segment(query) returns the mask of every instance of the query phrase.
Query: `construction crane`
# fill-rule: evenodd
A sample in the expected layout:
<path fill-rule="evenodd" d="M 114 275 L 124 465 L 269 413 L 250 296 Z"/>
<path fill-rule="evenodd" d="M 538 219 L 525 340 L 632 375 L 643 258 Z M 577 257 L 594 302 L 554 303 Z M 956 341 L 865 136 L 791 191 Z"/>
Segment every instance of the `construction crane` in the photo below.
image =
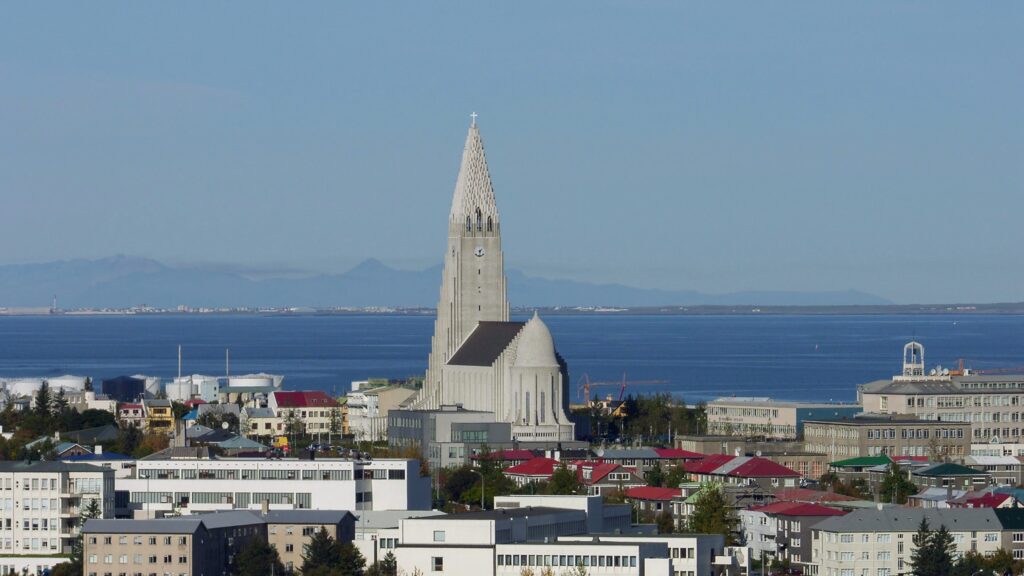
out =
<path fill-rule="evenodd" d="M 584 403 L 591 402 L 591 388 L 612 387 L 618 386 L 620 388 L 619 397 L 619 402 L 623 399 L 627 385 L 660 385 L 669 384 L 668 380 L 627 380 L 626 373 L 623 373 L 623 377 L 621 381 L 591 381 L 588 374 L 584 373 L 578 382 L 578 395 Z"/>

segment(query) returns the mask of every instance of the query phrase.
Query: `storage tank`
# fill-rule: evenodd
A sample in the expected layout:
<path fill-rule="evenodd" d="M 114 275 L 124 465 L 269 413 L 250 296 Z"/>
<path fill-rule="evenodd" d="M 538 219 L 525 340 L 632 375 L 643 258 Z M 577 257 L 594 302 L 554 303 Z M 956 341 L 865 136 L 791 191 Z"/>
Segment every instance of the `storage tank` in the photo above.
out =
<path fill-rule="evenodd" d="M 281 385 L 275 383 L 275 377 L 267 374 L 249 374 L 251 375 L 233 376 L 229 378 L 229 385 L 233 388 L 247 388 L 278 387 Z"/>
<path fill-rule="evenodd" d="M 34 396 L 41 388 L 43 381 L 42 379 L 19 379 L 17 380 L 9 381 L 7 389 L 11 397 Z"/>
<path fill-rule="evenodd" d="M 147 397 L 156 398 L 160 392 L 162 383 L 160 378 L 138 374 L 131 377 L 144 382 L 143 387 L 145 393 Z"/>
<path fill-rule="evenodd" d="M 183 377 L 180 379 L 175 379 L 167 383 L 165 389 L 166 399 L 177 402 L 184 402 L 192 398 L 192 383 L 188 377 Z"/>
<path fill-rule="evenodd" d="M 65 375 L 47 379 L 50 390 L 56 393 L 59 389 L 63 389 L 67 392 L 75 392 L 84 391 L 87 378 L 83 377 L 70 375 Z"/>

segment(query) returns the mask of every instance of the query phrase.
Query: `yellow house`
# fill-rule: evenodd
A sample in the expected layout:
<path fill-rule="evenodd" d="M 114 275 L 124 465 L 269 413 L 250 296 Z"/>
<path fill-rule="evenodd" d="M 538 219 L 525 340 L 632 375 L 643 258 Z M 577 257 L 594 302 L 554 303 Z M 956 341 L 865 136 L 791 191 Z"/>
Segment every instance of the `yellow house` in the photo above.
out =
<path fill-rule="evenodd" d="M 143 401 L 143 408 L 146 426 L 147 431 L 157 433 L 168 434 L 172 432 L 174 428 L 174 418 L 173 409 L 170 401 L 165 399 L 148 399 Z"/>

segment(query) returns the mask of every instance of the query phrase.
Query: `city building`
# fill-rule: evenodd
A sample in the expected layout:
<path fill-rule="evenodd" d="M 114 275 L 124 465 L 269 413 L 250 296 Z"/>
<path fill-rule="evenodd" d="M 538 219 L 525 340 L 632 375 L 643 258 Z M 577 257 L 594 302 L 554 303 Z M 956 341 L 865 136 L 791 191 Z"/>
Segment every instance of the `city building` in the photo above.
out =
<path fill-rule="evenodd" d="M 260 515 L 241 511 L 145 520 L 88 520 L 83 529 L 84 576 L 102 576 L 108 574 L 153 574 L 203 576 L 221 576 L 227 573 L 233 559 L 252 539 L 267 539 L 267 524 Z"/>
<path fill-rule="evenodd" d="M 916 456 L 928 457 L 934 460 L 952 459 L 961 460 L 970 453 L 970 424 L 965 422 L 922 420 L 912 416 L 866 416 L 832 421 L 805 421 L 804 426 L 804 445 L 807 452 L 823 453 L 828 461 L 833 461 L 884 454 L 894 458 Z"/>
<path fill-rule="evenodd" d="M 895 575 L 909 572 L 911 556 L 915 548 L 914 538 L 923 518 L 934 530 L 943 525 L 951 532 L 958 555 L 973 552 L 983 555 L 992 554 L 1002 546 L 1002 526 L 994 510 L 982 508 L 931 509 L 891 507 L 889 508 L 856 510 L 846 515 L 826 518 L 812 528 L 812 562 L 817 565 L 817 576 L 843 576 L 847 574 L 861 575 L 866 569 L 870 575 Z"/>
<path fill-rule="evenodd" d="M 646 481 L 634 469 L 616 464 L 594 461 L 578 461 L 567 464 L 568 470 L 576 473 L 578 480 L 590 495 L 606 496 L 635 487 L 646 486 Z"/>
<path fill-rule="evenodd" d="M 858 398 L 866 411 L 887 414 L 912 414 L 923 420 L 970 423 L 971 429 L 970 440 L 975 444 L 1021 443 L 1021 431 L 1024 426 L 1024 375 L 989 375 L 972 373 L 968 371 L 931 370 L 926 376 L 924 368 L 924 347 L 916 342 L 910 342 L 904 348 L 904 367 L 902 373 L 889 380 L 882 380 L 860 385 L 858 389 Z"/>
<path fill-rule="evenodd" d="M 976 456 L 972 455 L 964 458 L 964 464 L 974 469 L 988 473 L 995 484 L 1000 485 L 1018 486 L 1022 484 L 1022 462 L 1015 456 Z"/>
<path fill-rule="evenodd" d="M 166 399 L 145 399 L 142 403 L 145 420 L 145 428 L 147 433 L 169 434 L 173 431 L 175 419 L 171 402 Z"/>
<path fill-rule="evenodd" d="M 117 517 L 150 516 L 161 513 L 190 514 L 220 510 L 259 509 L 266 500 L 272 509 L 363 510 L 410 510 L 430 508 L 430 478 L 420 476 L 419 461 L 412 459 L 377 459 L 373 460 L 331 459 L 289 459 L 196 457 L 200 452 L 194 448 L 173 448 L 137 461 L 134 476 L 116 479 Z"/>
<path fill-rule="evenodd" d="M 123 427 L 134 427 L 140 429 L 145 429 L 146 421 L 144 406 L 140 403 L 134 403 L 126 402 L 118 405 L 117 418 L 119 424 Z"/>
<path fill-rule="evenodd" d="M 568 397 L 568 367 L 557 353 L 549 330 L 536 314 L 529 322 L 510 322 L 500 234 L 501 225 L 481 137 L 474 118 L 467 136 L 452 202 L 441 290 L 426 377 L 422 389 L 407 407 L 414 409 L 436 409 L 443 405 L 462 405 L 465 409 L 493 413 L 497 422 L 511 423 L 513 439 L 521 441 L 570 441 L 575 439 L 574 425 L 567 415 Z"/>
<path fill-rule="evenodd" d="M 808 420 L 834 420 L 851 417 L 861 412 L 863 408 L 858 404 L 826 403 L 808 403 L 772 400 L 766 397 L 722 397 L 707 403 L 706 407 L 708 435 L 732 435 L 744 437 L 758 437 L 781 440 L 794 440 L 800 438 L 803 432 L 803 423 Z"/>
<path fill-rule="evenodd" d="M 682 489 L 678 488 L 645 486 L 626 488 L 624 494 L 628 502 L 632 503 L 640 516 L 647 515 L 653 516 L 666 511 L 672 514 L 672 500 L 681 497 Z"/>
<path fill-rule="evenodd" d="M 276 415 L 274 411 L 268 407 L 246 407 L 242 409 L 240 417 L 240 428 L 243 434 L 248 437 L 271 437 L 285 434 L 284 418 Z"/>
<path fill-rule="evenodd" d="M 797 486 L 800 475 L 796 472 L 772 461 L 758 457 L 718 455 L 710 455 L 701 460 L 684 464 L 685 469 L 696 482 L 719 482 L 727 485 L 748 486 L 757 486 L 765 491 L 777 488 L 791 488 Z"/>
<path fill-rule="evenodd" d="M 388 439 L 388 417 L 391 411 L 396 409 L 416 394 L 418 390 L 396 385 L 388 385 L 372 388 L 362 387 L 349 393 L 346 402 L 350 432 L 359 440 L 378 441 Z"/>
<path fill-rule="evenodd" d="M 752 558 L 764 561 L 766 565 L 771 562 L 790 562 L 793 567 L 803 567 L 805 574 L 812 561 L 812 541 L 811 528 L 824 519 L 844 515 L 846 511 L 818 504 L 786 501 L 779 501 L 739 511 L 738 515 L 743 531 L 745 544 L 751 548 Z"/>
<path fill-rule="evenodd" d="M 266 524 L 268 542 L 276 548 L 285 567 L 290 572 L 300 569 L 303 562 L 302 558 L 305 547 L 316 533 L 323 529 L 339 543 L 353 542 L 355 538 L 355 516 L 350 512 L 342 510 L 264 510 L 261 515 Z"/>
<path fill-rule="evenodd" d="M 0 463 L 0 483 L 5 495 L 0 511 L 0 567 L 6 569 L 14 564 L 12 558 L 35 555 L 39 560 L 33 564 L 36 569 L 51 567 L 66 560 L 62 555 L 69 554 L 80 532 L 82 515 L 89 508 L 92 501 L 96 501 L 101 517 L 112 518 L 114 514 L 114 474 L 112 470 L 86 464 L 39 461 L 35 462 L 7 461 Z"/>
<path fill-rule="evenodd" d="M 286 434 L 302 431 L 306 434 L 330 436 L 340 436 L 342 429 L 341 410 L 338 402 L 322 391 L 282 391 L 278 390 L 271 393 L 268 399 L 268 406 L 276 416 L 282 419 Z"/>

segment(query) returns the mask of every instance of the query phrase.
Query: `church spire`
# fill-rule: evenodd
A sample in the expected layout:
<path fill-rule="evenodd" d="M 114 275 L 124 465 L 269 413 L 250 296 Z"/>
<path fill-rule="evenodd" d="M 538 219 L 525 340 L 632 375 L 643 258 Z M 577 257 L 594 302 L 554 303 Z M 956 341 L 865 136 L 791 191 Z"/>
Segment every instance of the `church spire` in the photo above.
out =
<path fill-rule="evenodd" d="M 451 208 L 450 222 L 454 230 L 464 232 L 496 232 L 499 220 L 495 199 L 481 137 L 474 112 L 465 143 Z"/>

